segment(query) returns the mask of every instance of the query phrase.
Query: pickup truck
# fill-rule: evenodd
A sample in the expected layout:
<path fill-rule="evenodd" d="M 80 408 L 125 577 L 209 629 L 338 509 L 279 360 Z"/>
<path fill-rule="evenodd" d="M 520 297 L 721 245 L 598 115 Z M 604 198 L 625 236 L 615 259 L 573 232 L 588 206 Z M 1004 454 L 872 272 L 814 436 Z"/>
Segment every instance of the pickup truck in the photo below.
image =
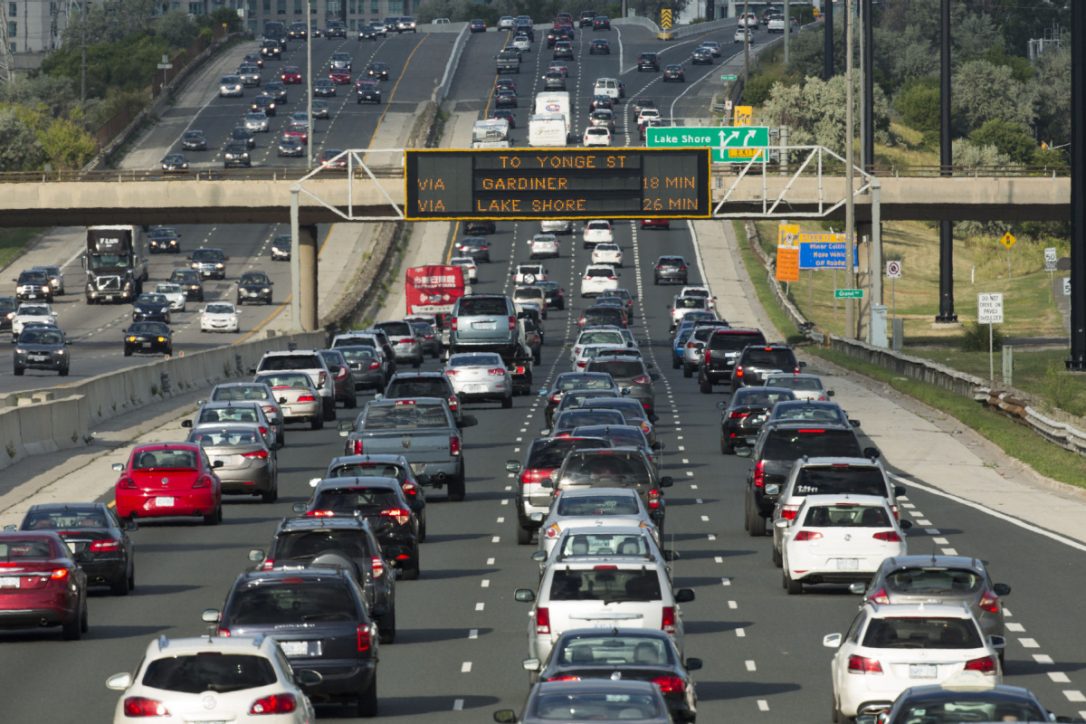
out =
<path fill-rule="evenodd" d="M 343 420 L 339 425 L 339 434 L 345 438 L 344 455 L 394 454 L 404 456 L 420 484 L 436 488 L 447 487 L 449 500 L 462 501 L 465 496 L 465 468 L 460 431 L 446 401 L 435 397 L 419 397 L 410 399 L 376 400 L 369 402 L 353 422 Z"/>
<path fill-rule="evenodd" d="M 501 50 L 496 56 L 496 70 L 498 74 L 519 74 L 520 71 L 521 57 L 520 51 L 510 47 Z"/>

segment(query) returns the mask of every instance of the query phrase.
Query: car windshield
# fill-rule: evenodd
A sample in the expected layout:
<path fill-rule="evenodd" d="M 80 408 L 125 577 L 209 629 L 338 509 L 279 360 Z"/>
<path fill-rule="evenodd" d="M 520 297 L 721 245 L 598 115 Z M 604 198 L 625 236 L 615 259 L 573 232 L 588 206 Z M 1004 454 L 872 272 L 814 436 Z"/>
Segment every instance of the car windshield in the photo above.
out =
<path fill-rule="evenodd" d="M 611 602 L 636 602 L 659 601 L 662 597 L 659 575 L 655 570 L 623 570 L 607 567 L 607 570 L 555 570 L 550 589 L 550 601 L 559 601 L 593 600 Z M 584 720 L 583 715 L 577 719 Z"/>
<path fill-rule="evenodd" d="M 458 314 L 462 316 L 505 316 L 508 312 L 507 305 L 504 299 L 498 298 L 460 298 L 459 303 Z"/>
<path fill-rule="evenodd" d="M 639 511 L 636 500 L 633 496 L 595 495 L 593 496 L 561 496 L 558 501 L 557 514 L 561 516 L 572 516 L 576 517 L 591 516 L 622 516 L 637 515 Z"/>
<path fill-rule="evenodd" d="M 133 469 L 140 470 L 186 469 L 191 470 L 196 469 L 196 453 L 190 450 L 170 449 L 158 449 L 160 450 L 144 451 L 133 456 Z"/>
<path fill-rule="evenodd" d="M 794 488 L 794 495 L 840 494 L 849 493 L 854 494 L 887 496 L 887 486 L 880 469 L 873 466 L 854 466 L 845 464 L 828 466 L 804 466 L 798 472 Z"/>
<path fill-rule="evenodd" d="M 188 441 L 209 447 L 244 447 L 257 445 L 262 443 L 259 432 L 255 429 L 230 428 L 216 430 L 208 429 L 195 430 L 189 434 Z"/>
<path fill-rule="evenodd" d="M 368 487 L 353 486 L 342 488 L 327 488 L 319 491 L 313 502 L 313 510 L 330 510 L 336 513 L 351 515 L 358 511 L 364 513 L 374 513 L 388 509 L 399 507 L 400 500 L 393 489 L 381 486 Z"/>
<path fill-rule="evenodd" d="M 230 601 L 227 615 L 231 626 L 254 626 L 284 624 L 295 624 L 324 621 L 353 621 L 359 619 L 354 600 L 345 584 L 339 581 L 310 581 L 302 580 L 295 582 L 269 583 L 243 588 L 237 591 Z"/>
<path fill-rule="evenodd" d="M 390 399 L 408 397 L 444 397 L 450 394 L 450 385 L 444 377 L 430 377 L 423 378 L 394 379 L 385 390 L 385 397 Z"/>
<path fill-rule="evenodd" d="M 326 552 L 341 552 L 350 558 L 359 559 L 368 555 L 361 541 L 362 535 L 359 528 L 354 529 L 312 530 L 290 531 L 281 533 L 277 539 L 275 549 L 275 560 L 286 560 L 312 559 Z"/>
<path fill-rule="evenodd" d="M 49 316 L 49 307 L 41 306 L 21 305 L 16 313 L 21 316 Z"/>
<path fill-rule="evenodd" d="M 352 463 L 340 464 L 333 469 L 328 477 L 384 477 L 395 478 L 402 483 L 406 478 L 406 471 L 403 466 L 391 463 L 379 462 L 366 462 L 364 463 Z"/>
<path fill-rule="evenodd" d="M 449 426 L 444 406 L 440 404 L 412 403 L 410 404 L 400 404 L 375 406 L 371 404 L 366 411 L 363 426 L 366 431 L 401 430 L 412 430 L 418 428 L 444 428 Z"/>
<path fill-rule="evenodd" d="M 221 250 L 213 249 L 198 249 L 193 251 L 192 258 L 195 261 L 221 261 L 224 256 Z M 240 130 L 240 135 L 248 135 L 244 129 L 235 128 L 233 132 L 236 136 Z"/>
<path fill-rule="evenodd" d="M 604 359 L 598 359 L 589 363 L 590 371 L 606 372 L 611 374 L 613 378 L 618 379 L 634 378 L 639 376 L 644 375 L 644 366 L 640 361 L 615 359 L 610 360 Z"/>
<path fill-rule="evenodd" d="M 996 722 L 1018 721 L 1023 722 L 1041 722 L 1049 720 L 1048 715 L 1030 702 L 1019 700 L 1008 700 L 1001 695 L 997 700 L 982 694 L 956 693 L 945 692 L 931 698 L 911 696 L 908 701 L 899 711 L 900 718 L 896 720 L 910 724 L 956 724 L 966 721 L 985 722 L 989 721 Z"/>
<path fill-rule="evenodd" d="M 210 651 L 155 659 L 149 663 L 143 676 L 142 685 L 151 688 L 190 694 L 197 694 L 208 691 L 223 693 L 269 686 L 277 682 L 277 675 L 270 661 L 262 656 L 250 654 L 227 654 L 220 651 Z"/>
<path fill-rule="evenodd" d="M 51 329 L 31 328 L 23 331 L 19 337 L 19 343 L 26 344 L 53 345 L 59 345 L 63 343 L 63 336 L 61 332 Z"/>
<path fill-rule="evenodd" d="M 176 284 L 158 284 L 155 289 L 156 293 L 163 294 L 179 294 L 183 292 L 180 286 Z"/>
<path fill-rule="evenodd" d="M 605 451 L 580 454 L 572 453 L 565 465 L 562 476 L 563 480 L 575 484 L 594 484 L 599 485 L 614 484 L 647 483 L 651 478 L 639 454 Z"/>
<path fill-rule="evenodd" d="M 161 294 L 149 293 L 139 295 L 136 303 L 145 304 L 167 304 L 168 300 Z"/>
<path fill-rule="evenodd" d="M 269 281 L 266 275 L 262 273 L 247 273 L 242 275 L 239 281 L 239 284 L 252 285 L 266 285 Z"/>
<path fill-rule="evenodd" d="M 975 649 L 983 646 L 977 627 L 970 619 L 934 617 L 886 617 L 888 618 L 872 618 L 865 632 L 862 645 L 871 648 Z"/>
<path fill-rule="evenodd" d="M 301 389 L 313 389 L 313 384 L 308 376 L 304 374 L 261 374 L 258 379 L 272 387 L 273 390 L 278 389 L 290 388 Z"/>
<path fill-rule="evenodd" d="M 206 312 L 209 314 L 233 314 L 235 311 L 234 307 L 230 304 L 222 303 L 210 303 L 206 308 Z"/>
<path fill-rule="evenodd" d="M 835 505 L 815 506 L 808 509 L 803 521 L 804 526 L 825 528 L 832 527 L 891 527 L 889 511 L 881 506 L 865 506 L 848 503 L 841 503 Z"/>
<path fill-rule="evenodd" d="M 836 430 L 817 428 L 805 428 L 801 429 L 774 430 L 769 433 L 761 456 L 766 459 L 785 461 L 792 461 L 805 455 L 813 457 L 862 457 L 856 435 L 850 430 Z"/>
<path fill-rule="evenodd" d="M 29 511 L 21 526 L 25 530 L 56 529 L 91 528 L 108 528 L 106 517 L 100 510 L 80 510 L 62 509 L 64 510 L 36 511 Z"/>
<path fill-rule="evenodd" d="M 563 665 L 596 665 L 612 667 L 626 665 L 665 666 L 673 665 L 671 647 L 661 638 L 642 636 L 629 636 L 613 633 L 605 634 L 579 636 L 573 637 L 563 637 L 554 654 L 555 661 Z"/>
<path fill-rule="evenodd" d="M 892 593 L 913 594 L 947 594 L 962 595 L 976 593 L 984 583 L 984 577 L 977 572 L 967 569 L 930 566 L 932 567 L 915 567 L 898 569 L 886 576 L 886 586 Z"/>

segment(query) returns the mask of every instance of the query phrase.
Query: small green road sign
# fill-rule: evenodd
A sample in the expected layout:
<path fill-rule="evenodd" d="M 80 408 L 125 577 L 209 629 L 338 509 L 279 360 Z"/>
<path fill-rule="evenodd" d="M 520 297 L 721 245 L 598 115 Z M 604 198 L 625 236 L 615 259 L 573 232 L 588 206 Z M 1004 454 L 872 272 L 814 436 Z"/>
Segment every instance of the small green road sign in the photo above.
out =
<path fill-rule="evenodd" d="M 725 74 L 720 76 L 720 80 L 728 82 L 735 82 L 739 77 L 735 74 Z"/>
<path fill-rule="evenodd" d="M 834 299 L 861 299 L 864 295 L 863 289 L 834 289 Z"/>
<path fill-rule="evenodd" d="M 764 162 L 767 155 L 764 151 L 769 145 L 769 128 L 762 126 L 692 127 L 679 127 L 651 126 L 646 129 L 646 146 L 650 148 L 707 147 L 712 148 L 712 161 L 716 163 L 735 162 L 745 162 L 752 158 L 758 158 Z"/>

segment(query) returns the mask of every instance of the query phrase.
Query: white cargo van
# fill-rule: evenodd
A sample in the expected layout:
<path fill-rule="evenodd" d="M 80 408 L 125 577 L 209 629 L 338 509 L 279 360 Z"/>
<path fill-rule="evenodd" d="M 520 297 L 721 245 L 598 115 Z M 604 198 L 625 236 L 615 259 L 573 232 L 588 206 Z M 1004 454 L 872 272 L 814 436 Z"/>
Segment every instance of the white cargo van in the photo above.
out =
<path fill-rule="evenodd" d="M 536 94 L 535 101 L 534 114 L 561 114 L 564 118 L 567 129 L 572 128 L 572 119 L 570 93 L 566 91 L 556 91 L 552 92 L 541 92 Z"/>
<path fill-rule="evenodd" d="M 569 128 L 565 117 L 558 113 L 544 113 L 532 115 L 529 120 L 529 126 L 528 143 L 530 147 L 565 147 L 568 142 Z"/>

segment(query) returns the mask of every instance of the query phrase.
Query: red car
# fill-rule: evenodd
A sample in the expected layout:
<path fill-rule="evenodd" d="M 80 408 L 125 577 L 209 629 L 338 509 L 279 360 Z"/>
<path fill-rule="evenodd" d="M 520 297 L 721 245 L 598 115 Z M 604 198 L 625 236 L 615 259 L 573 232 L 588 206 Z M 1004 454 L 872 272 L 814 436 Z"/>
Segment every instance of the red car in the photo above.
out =
<path fill-rule="evenodd" d="M 305 128 L 292 126 L 282 130 L 282 137 L 294 137 L 299 139 L 304 144 L 308 144 L 308 133 Z"/>
<path fill-rule="evenodd" d="M 670 229 L 670 224 L 668 219 L 643 219 L 640 223 L 640 229 Z"/>
<path fill-rule="evenodd" d="M 61 626 L 63 638 L 67 640 L 78 640 L 87 629 L 87 576 L 75 561 L 68 547 L 55 531 L 0 531 L 0 627 L 16 627 Z"/>
<path fill-rule="evenodd" d="M 342 69 L 330 70 L 328 77 L 335 85 L 346 85 L 351 83 L 352 79 L 350 71 Z"/>
<path fill-rule="evenodd" d="M 121 473 L 115 488 L 116 513 L 123 520 L 138 518 L 201 516 L 205 524 L 216 524 L 222 521 L 222 495 L 221 482 L 213 469 L 223 464 L 218 460 L 213 467 L 198 444 L 183 443 L 154 443 L 135 446 L 127 464 L 115 463 L 113 468 Z"/>
<path fill-rule="evenodd" d="M 296 66 L 286 66 L 281 70 L 280 79 L 284 84 L 302 84 L 302 75 L 300 69 Z"/>

